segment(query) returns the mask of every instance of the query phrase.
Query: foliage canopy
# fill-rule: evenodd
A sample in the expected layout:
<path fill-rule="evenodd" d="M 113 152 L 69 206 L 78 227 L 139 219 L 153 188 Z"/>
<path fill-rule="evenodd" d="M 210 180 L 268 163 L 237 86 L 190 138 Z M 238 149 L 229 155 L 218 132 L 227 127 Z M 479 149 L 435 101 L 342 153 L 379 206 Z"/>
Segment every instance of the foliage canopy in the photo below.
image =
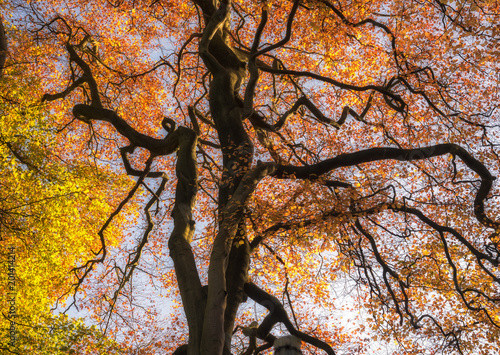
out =
<path fill-rule="evenodd" d="M 46 194 L 78 192 L 74 198 L 55 199 L 59 205 L 33 204 L 38 219 L 29 214 L 25 229 L 33 231 L 41 218 L 48 221 L 38 235 L 25 236 L 26 243 L 46 243 L 33 256 L 52 259 L 48 276 L 61 279 L 73 268 L 72 279 L 44 281 L 60 296 L 72 288 L 70 303 L 87 308 L 106 333 L 115 334 L 128 353 L 244 354 L 265 353 L 280 334 L 290 333 L 300 338 L 307 353 L 320 349 L 329 354 L 489 354 L 500 349 L 500 241 L 498 177 L 500 6 L 497 1 L 305 0 L 147 0 L 47 0 L 31 1 L 1 0 L 7 37 L 11 39 L 2 86 L 2 106 L 15 101 L 31 109 L 2 116 L 12 131 L 2 131 L 2 173 L 35 175 L 30 165 L 43 164 L 42 173 L 52 177 L 34 181 Z M 27 184 L 12 185 L 18 175 L 5 181 L 16 201 L 34 201 Z M 39 148 L 38 141 L 50 142 L 50 150 Z M 13 244 L 23 239 L 14 233 Z M 165 311 L 163 297 L 171 301 Z M 26 153 L 36 164 L 23 160 Z"/>

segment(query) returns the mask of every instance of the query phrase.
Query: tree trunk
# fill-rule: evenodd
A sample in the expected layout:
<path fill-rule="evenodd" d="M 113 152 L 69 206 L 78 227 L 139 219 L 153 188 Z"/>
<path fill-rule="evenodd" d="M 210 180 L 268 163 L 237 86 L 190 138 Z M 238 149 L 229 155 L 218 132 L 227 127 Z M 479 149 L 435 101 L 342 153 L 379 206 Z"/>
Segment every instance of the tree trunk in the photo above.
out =
<path fill-rule="evenodd" d="M 280 338 L 276 339 L 274 346 L 274 355 L 299 355 L 303 353 L 300 351 L 301 343 L 299 339 L 293 336 L 287 336 Z"/>
<path fill-rule="evenodd" d="M 2 17 L 0 15 L 0 78 L 3 76 L 3 72 L 5 65 L 7 54 L 7 42 L 4 28 L 3 23 Z"/>

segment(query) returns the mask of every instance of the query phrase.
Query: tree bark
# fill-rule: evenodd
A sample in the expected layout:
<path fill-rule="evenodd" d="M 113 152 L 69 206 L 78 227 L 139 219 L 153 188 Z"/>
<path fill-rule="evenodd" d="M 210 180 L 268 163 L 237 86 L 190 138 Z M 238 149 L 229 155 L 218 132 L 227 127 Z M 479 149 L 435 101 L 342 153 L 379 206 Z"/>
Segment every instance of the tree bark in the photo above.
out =
<path fill-rule="evenodd" d="M 243 182 L 244 176 L 248 172 L 253 160 L 253 145 L 243 125 L 241 101 L 237 95 L 246 72 L 244 64 L 228 43 L 227 28 L 229 24 L 230 1 L 221 4 L 219 9 L 212 13 L 210 2 L 195 1 L 205 13 L 206 25 L 200 45 L 199 52 L 206 66 L 212 75 L 209 91 L 210 112 L 217 130 L 223 157 L 223 170 L 218 199 L 219 229 L 213 246 L 208 274 L 208 292 L 201 349 L 201 354 L 217 354 L 228 353 L 237 309 L 244 298 L 243 286 L 246 280 L 250 257 L 250 250 L 244 226 L 242 206 L 235 210 L 230 206 L 236 197 L 236 192 Z"/>
<path fill-rule="evenodd" d="M 3 75 L 3 71 L 5 67 L 5 65 L 7 54 L 7 41 L 4 27 L 2 18 L 0 15 L 0 79 Z"/>

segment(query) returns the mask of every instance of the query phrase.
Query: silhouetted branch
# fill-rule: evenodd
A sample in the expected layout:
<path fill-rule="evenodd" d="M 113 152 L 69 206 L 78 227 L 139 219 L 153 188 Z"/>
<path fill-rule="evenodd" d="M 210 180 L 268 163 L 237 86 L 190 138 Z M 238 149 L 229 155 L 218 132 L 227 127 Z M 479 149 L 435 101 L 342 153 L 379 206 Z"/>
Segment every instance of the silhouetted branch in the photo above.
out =
<path fill-rule="evenodd" d="M 474 212 L 478 220 L 484 225 L 496 230 L 499 229 L 499 224 L 486 216 L 484 209 L 484 202 L 493 185 L 494 178 L 486 167 L 463 148 L 455 144 L 447 143 L 421 148 L 410 149 L 390 148 L 373 148 L 340 155 L 334 158 L 324 160 L 316 164 L 305 166 L 290 166 L 278 165 L 273 175 L 275 178 L 287 178 L 291 177 L 303 179 L 315 179 L 322 175 L 339 168 L 353 166 L 360 164 L 384 160 L 414 161 L 432 158 L 448 154 L 459 157 L 463 161 L 466 166 L 480 176 L 481 180 L 480 186 L 476 194 L 474 202 Z"/>
<path fill-rule="evenodd" d="M 258 338 L 270 343 L 274 343 L 275 338 L 270 333 L 270 332 L 275 324 L 280 323 L 284 324 L 290 334 L 318 348 L 323 350 L 330 355 L 335 355 L 334 350 L 326 343 L 312 336 L 297 330 L 293 325 L 290 320 L 285 309 L 279 300 L 252 283 L 246 283 L 244 289 L 248 296 L 253 300 L 267 309 L 268 309 L 269 313 L 261 323 L 257 330 L 257 336 Z"/>

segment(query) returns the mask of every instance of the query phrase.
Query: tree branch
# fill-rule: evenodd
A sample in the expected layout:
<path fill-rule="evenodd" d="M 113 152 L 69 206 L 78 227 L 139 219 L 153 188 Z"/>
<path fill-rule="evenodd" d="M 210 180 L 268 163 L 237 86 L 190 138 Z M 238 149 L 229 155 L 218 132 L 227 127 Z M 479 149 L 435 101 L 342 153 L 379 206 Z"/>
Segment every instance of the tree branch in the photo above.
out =
<path fill-rule="evenodd" d="M 335 355 L 335 353 L 331 346 L 324 342 L 316 338 L 295 329 L 289 318 L 285 309 L 279 300 L 252 283 L 246 283 L 244 289 L 248 296 L 253 300 L 268 309 L 270 313 L 265 318 L 259 326 L 257 332 L 257 337 L 268 342 L 274 342 L 274 338 L 270 333 L 274 325 L 279 322 L 283 323 L 291 335 L 295 336 L 300 339 L 318 348 L 323 350 L 330 355 Z"/>
<path fill-rule="evenodd" d="M 474 201 L 474 212 L 478 220 L 484 225 L 494 229 L 499 233 L 500 225 L 486 216 L 484 209 L 484 202 L 493 185 L 495 179 L 483 164 L 464 149 L 456 144 L 447 143 L 421 148 L 410 149 L 390 148 L 373 148 L 352 153 L 343 154 L 336 157 L 322 161 L 319 163 L 307 166 L 290 166 L 278 165 L 275 172 L 272 175 L 277 178 L 285 178 L 292 177 L 303 179 L 313 179 L 336 169 L 366 163 L 384 160 L 389 160 L 410 161 L 421 160 L 448 154 L 459 157 L 464 163 L 470 169 L 480 176 L 481 182 Z"/>
<path fill-rule="evenodd" d="M 284 45 L 290 40 L 293 22 L 300 0 L 294 0 L 294 2 L 287 21 L 285 36 L 278 42 L 259 51 L 256 51 L 259 43 L 261 34 L 266 24 L 268 13 L 264 7 L 262 13 L 262 18 L 256 33 L 252 47 L 250 57 L 248 61 L 248 69 L 250 73 L 250 77 L 245 91 L 244 104 L 244 117 L 249 117 L 253 111 L 255 91 L 259 76 L 259 74 L 256 63 L 257 57 Z"/>
<path fill-rule="evenodd" d="M 5 31 L 3 24 L 3 20 L 1 16 L 0 17 L 0 79 L 3 75 L 3 72 L 5 65 L 6 60 L 8 51 L 7 41 Z"/>
<path fill-rule="evenodd" d="M 208 69 L 213 73 L 224 72 L 226 71 L 226 68 L 219 62 L 215 56 L 210 53 L 209 48 L 210 42 L 218 30 L 222 28 L 229 15 L 229 5 L 222 3 L 220 7 L 211 17 L 203 32 L 202 38 L 199 45 L 199 53 Z"/>
<path fill-rule="evenodd" d="M 124 166 L 126 171 L 129 176 L 140 176 L 144 175 L 145 172 L 132 168 L 132 167 L 128 159 L 128 158 L 127 154 L 131 154 L 134 152 L 135 148 L 134 146 L 130 145 L 125 147 L 120 148 L 120 152 Z M 148 171 L 145 177 L 150 178 L 156 178 L 165 177 L 165 174 L 162 172 L 154 172 Z M 150 156 L 151 162 L 154 157 L 155 156 Z"/>
<path fill-rule="evenodd" d="M 350 84 L 343 83 L 331 78 L 310 72 L 306 71 L 300 71 L 284 69 L 279 69 L 264 67 L 260 70 L 274 74 L 281 75 L 290 75 L 300 77 L 307 77 L 331 84 L 338 87 L 342 89 L 354 91 L 358 92 L 367 91 L 371 90 L 376 91 L 393 100 L 394 102 L 390 104 L 391 108 L 392 108 L 398 112 L 404 112 L 406 105 L 402 98 L 398 95 L 393 93 L 386 88 L 381 86 L 376 85 L 372 85 L 358 86 Z"/>
<path fill-rule="evenodd" d="M 196 150 L 197 142 L 197 136 L 195 132 L 185 127 L 180 127 L 168 137 L 172 136 L 179 131 L 181 135 L 178 139 L 179 150 L 177 155 L 176 174 L 178 181 L 175 194 L 175 204 L 171 214 L 174 220 L 174 227 L 168 242 L 170 256 L 173 260 L 179 288 L 189 326 L 189 353 L 197 353 L 200 346 L 204 314 L 198 310 L 205 308 L 205 297 L 190 244 L 195 230 L 195 223 L 192 217 L 192 211 L 195 206 L 198 184 Z"/>
<path fill-rule="evenodd" d="M 158 156 L 171 154 L 178 149 L 179 141 L 179 137 L 182 131 L 191 129 L 180 127 L 163 139 L 156 139 L 138 132 L 112 110 L 102 108 L 98 108 L 83 104 L 76 104 L 73 109 L 73 113 L 76 118 L 84 122 L 89 123 L 93 120 L 98 120 L 111 123 L 119 133 L 129 140 L 132 146 L 144 148 L 148 150 L 154 155 Z"/>
<path fill-rule="evenodd" d="M 222 220 L 219 231 L 214 241 L 210 261 L 208 272 L 208 288 L 207 303 L 203 331 L 203 338 L 201 348 L 203 354 L 221 354 L 223 350 L 225 341 L 224 324 L 224 316 L 226 305 L 226 298 L 227 294 L 226 285 L 226 274 L 227 262 L 233 239 L 234 239 L 240 222 L 243 216 L 243 209 L 248 198 L 252 194 L 260 180 L 274 171 L 276 165 L 272 164 L 259 163 L 257 167 L 247 172 L 232 195 L 221 214 Z"/>

